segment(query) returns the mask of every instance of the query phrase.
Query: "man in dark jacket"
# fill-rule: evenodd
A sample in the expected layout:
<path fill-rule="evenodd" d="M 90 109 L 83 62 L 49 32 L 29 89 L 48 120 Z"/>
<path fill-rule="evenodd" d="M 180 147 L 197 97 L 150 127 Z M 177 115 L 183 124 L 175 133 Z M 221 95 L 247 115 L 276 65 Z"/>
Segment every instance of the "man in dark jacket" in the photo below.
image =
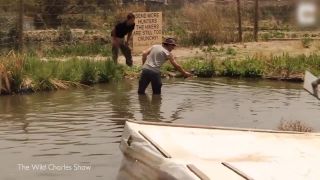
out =
<path fill-rule="evenodd" d="M 122 52 L 126 59 L 126 63 L 128 66 L 132 66 L 133 62 L 132 61 L 131 49 L 129 47 L 129 42 L 131 38 L 133 30 L 134 30 L 135 26 L 135 18 L 134 14 L 130 13 L 129 13 L 126 20 L 117 24 L 112 31 L 111 35 L 112 37 L 112 49 L 113 59 L 116 64 L 118 61 L 117 62 L 119 50 L 120 48 Z M 125 41 L 125 37 L 127 34 L 127 38 Z"/>

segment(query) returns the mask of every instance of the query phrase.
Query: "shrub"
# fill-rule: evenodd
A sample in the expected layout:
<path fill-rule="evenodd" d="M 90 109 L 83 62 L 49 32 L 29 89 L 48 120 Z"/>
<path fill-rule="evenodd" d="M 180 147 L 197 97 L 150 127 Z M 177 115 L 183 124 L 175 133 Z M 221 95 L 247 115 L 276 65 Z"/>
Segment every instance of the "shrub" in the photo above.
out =
<path fill-rule="evenodd" d="M 83 62 L 81 62 L 81 66 L 82 72 L 80 83 L 88 85 L 92 85 L 92 84 L 96 83 L 97 79 L 98 72 L 97 71 L 94 61 L 90 60 L 83 60 Z"/>
<path fill-rule="evenodd" d="M 224 68 L 222 74 L 222 75 L 227 76 L 236 77 L 241 75 L 241 72 L 238 65 L 239 65 L 239 62 L 237 61 L 232 60 L 228 59 L 226 60 L 221 64 L 225 67 Z"/>
<path fill-rule="evenodd" d="M 194 74 L 199 77 L 212 77 L 215 73 L 215 69 L 213 60 L 209 60 L 211 61 L 203 61 L 199 62 L 194 71 Z"/>
<path fill-rule="evenodd" d="M 228 47 L 226 51 L 226 54 L 229 55 L 235 56 L 237 54 L 236 50 L 230 47 Z"/>
<path fill-rule="evenodd" d="M 303 37 L 301 40 L 302 44 L 304 48 L 309 48 L 310 47 L 313 40 L 309 37 Z"/>
<path fill-rule="evenodd" d="M 272 37 L 275 38 L 284 38 L 285 36 L 286 35 L 282 32 L 278 31 L 274 31 L 272 34 Z"/>
<path fill-rule="evenodd" d="M 191 59 L 184 61 L 181 63 L 184 69 L 185 69 L 192 72 L 195 75 L 199 77 L 213 77 L 211 76 L 215 75 L 215 64 L 213 60 L 209 60 L 199 59 L 194 58 L 192 59 Z"/>
<path fill-rule="evenodd" d="M 124 71 L 123 66 L 115 64 L 112 60 L 108 59 L 109 60 L 97 62 L 98 74 L 98 81 L 101 82 L 109 82 L 112 80 L 117 80 L 121 79 L 124 75 Z"/>
<path fill-rule="evenodd" d="M 66 26 L 62 26 L 64 27 L 61 27 L 58 29 L 59 37 L 58 36 L 59 41 L 64 42 L 71 42 L 73 38 L 72 37 L 72 33 L 70 28 Z"/>
<path fill-rule="evenodd" d="M 239 76 L 244 77 L 262 77 L 264 70 L 264 64 L 259 60 L 255 58 L 253 58 L 247 57 L 247 59 L 238 61 L 229 59 L 224 61 L 222 64 L 224 66 L 223 70 L 222 75 L 226 76 L 235 77 Z"/>
<path fill-rule="evenodd" d="M 255 58 L 246 57 L 248 59 L 241 61 L 240 66 L 242 70 L 241 75 L 241 76 L 246 77 L 262 77 L 263 73 L 263 65 L 262 61 Z"/>
<path fill-rule="evenodd" d="M 270 33 L 264 33 L 261 35 L 261 39 L 265 41 L 268 41 L 271 37 Z"/>
<path fill-rule="evenodd" d="M 284 131 L 289 131 L 306 132 L 312 132 L 313 129 L 310 127 L 309 127 L 300 121 L 281 121 L 279 126 L 278 127 L 279 130 Z"/>

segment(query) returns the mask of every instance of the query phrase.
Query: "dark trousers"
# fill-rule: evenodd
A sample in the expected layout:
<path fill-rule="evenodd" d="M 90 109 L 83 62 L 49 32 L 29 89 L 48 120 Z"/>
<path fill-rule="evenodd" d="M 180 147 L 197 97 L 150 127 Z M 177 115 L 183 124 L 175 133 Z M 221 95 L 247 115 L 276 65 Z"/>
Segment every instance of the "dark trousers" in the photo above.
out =
<path fill-rule="evenodd" d="M 122 53 L 125 57 L 126 61 L 126 63 L 128 66 L 132 66 L 133 62 L 132 59 L 131 50 L 127 45 L 126 46 L 124 42 L 120 42 L 119 47 L 117 47 L 113 45 L 112 48 L 112 53 L 114 62 L 117 64 L 118 60 L 119 49 L 120 49 Z"/>
<path fill-rule="evenodd" d="M 161 94 L 161 86 L 162 88 L 161 76 L 160 72 L 155 72 L 151 70 L 147 69 L 143 69 L 141 75 L 139 82 L 138 94 L 145 94 L 145 91 L 149 84 L 151 82 L 153 94 Z"/>

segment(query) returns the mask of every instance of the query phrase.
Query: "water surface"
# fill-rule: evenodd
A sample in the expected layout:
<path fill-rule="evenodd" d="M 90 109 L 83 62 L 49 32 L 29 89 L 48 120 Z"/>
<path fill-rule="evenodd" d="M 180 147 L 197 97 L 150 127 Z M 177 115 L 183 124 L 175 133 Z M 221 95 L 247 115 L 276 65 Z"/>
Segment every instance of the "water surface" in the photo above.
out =
<path fill-rule="evenodd" d="M 92 88 L 52 92 L 43 92 L 29 95 L 15 96 L 0 96 L 0 180 L 28 179 L 32 180 L 71 179 L 87 180 L 92 179 L 115 179 L 121 162 L 121 153 L 118 147 L 124 124 L 127 119 L 173 123 L 181 123 L 265 129 L 277 129 L 281 121 L 290 120 L 298 120 L 311 127 L 316 132 L 320 132 L 320 122 L 318 118 L 320 114 L 320 102 L 303 90 L 301 84 L 270 81 L 242 80 L 223 78 L 216 79 L 178 80 L 165 80 L 163 88 L 163 96 L 152 96 L 149 88 L 147 96 L 140 96 L 136 95 L 137 87 L 137 81 L 128 81 L 96 86 Z M 47 169 L 33 170 L 21 169 L 21 164 L 25 166 L 40 165 L 47 165 Z M 68 166 L 80 165 L 92 169 L 74 170 Z"/>

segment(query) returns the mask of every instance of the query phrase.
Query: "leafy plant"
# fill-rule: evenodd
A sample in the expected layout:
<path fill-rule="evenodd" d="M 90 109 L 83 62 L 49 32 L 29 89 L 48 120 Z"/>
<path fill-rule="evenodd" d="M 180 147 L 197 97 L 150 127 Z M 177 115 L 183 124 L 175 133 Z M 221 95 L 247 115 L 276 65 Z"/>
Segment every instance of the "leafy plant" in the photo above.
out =
<path fill-rule="evenodd" d="M 237 54 L 236 50 L 230 47 L 228 47 L 226 51 L 226 54 L 229 55 L 235 56 Z"/>
<path fill-rule="evenodd" d="M 302 44 L 304 48 L 309 48 L 311 45 L 313 40 L 309 37 L 303 37 L 301 40 Z"/>

